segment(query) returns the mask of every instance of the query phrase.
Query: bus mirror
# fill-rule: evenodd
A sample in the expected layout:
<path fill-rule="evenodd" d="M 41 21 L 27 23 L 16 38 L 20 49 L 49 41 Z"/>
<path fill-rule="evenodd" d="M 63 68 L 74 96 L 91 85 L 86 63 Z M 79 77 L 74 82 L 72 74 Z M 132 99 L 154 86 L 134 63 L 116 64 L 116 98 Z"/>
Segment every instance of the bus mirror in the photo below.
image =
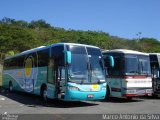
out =
<path fill-rule="evenodd" d="M 113 56 L 107 56 L 104 58 L 105 62 L 105 67 L 114 67 L 114 60 Z"/>
<path fill-rule="evenodd" d="M 71 64 L 71 51 L 66 51 L 66 57 L 65 55 L 66 62 L 67 64 Z"/>
<path fill-rule="evenodd" d="M 110 62 L 110 66 L 113 67 L 114 67 L 114 60 L 113 56 L 109 56 Z"/>

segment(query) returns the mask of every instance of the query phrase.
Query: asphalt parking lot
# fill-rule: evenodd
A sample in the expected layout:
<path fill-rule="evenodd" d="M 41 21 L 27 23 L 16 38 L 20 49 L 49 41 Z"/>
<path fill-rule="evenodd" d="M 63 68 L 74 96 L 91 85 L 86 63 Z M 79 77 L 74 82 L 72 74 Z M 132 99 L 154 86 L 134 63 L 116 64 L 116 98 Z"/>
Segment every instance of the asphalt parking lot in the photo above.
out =
<path fill-rule="evenodd" d="M 12 114 L 52 114 L 56 115 L 63 114 L 109 114 L 107 113 L 114 114 L 155 114 L 159 114 L 160 106 L 160 99 L 158 98 L 147 97 L 139 98 L 133 98 L 135 99 L 129 101 L 124 99 L 119 99 L 113 98 L 110 100 L 104 101 L 92 101 L 74 102 L 54 101 L 50 101 L 46 104 L 42 102 L 41 98 L 37 96 L 24 93 L 18 92 L 9 93 L 7 90 L 1 89 L 0 92 L 0 114 L 7 114 L 5 113 Z"/>

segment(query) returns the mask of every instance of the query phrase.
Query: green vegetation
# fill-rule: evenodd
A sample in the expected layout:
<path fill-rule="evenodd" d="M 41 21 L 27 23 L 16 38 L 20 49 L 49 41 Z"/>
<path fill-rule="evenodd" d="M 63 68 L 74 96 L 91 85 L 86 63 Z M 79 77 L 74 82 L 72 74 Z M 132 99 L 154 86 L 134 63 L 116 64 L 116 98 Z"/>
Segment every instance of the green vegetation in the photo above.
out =
<path fill-rule="evenodd" d="M 0 20 L 0 63 L 2 62 L 5 56 L 15 55 L 16 54 L 23 51 L 36 47 L 44 45 L 47 45 L 59 42 L 70 42 L 86 44 L 98 46 L 103 49 L 115 49 L 120 48 L 127 49 L 136 50 L 144 52 L 160 52 L 160 41 L 157 40 L 153 38 L 141 38 L 140 40 L 132 39 L 126 39 L 113 36 L 109 35 L 110 34 L 100 31 L 85 31 L 77 30 L 79 31 L 73 30 L 65 30 L 65 29 L 52 26 L 43 20 L 32 21 L 29 23 L 25 21 L 21 20 L 16 20 L 9 18 L 4 18 Z"/>

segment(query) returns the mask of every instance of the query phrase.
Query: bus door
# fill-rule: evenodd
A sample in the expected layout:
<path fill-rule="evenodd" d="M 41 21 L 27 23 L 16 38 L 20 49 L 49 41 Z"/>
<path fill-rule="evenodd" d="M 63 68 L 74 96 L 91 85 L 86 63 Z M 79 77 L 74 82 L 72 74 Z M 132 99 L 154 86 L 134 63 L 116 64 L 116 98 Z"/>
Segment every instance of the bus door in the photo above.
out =
<path fill-rule="evenodd" d="M 65 85 L 66 87 L 65 80 L 65 67 L 60 64 L 58 59 L 56 60 L 55 61 L 55 66 L 54 70 L 55 74 L 55 90 L 56 98 L 60 99 L 64 99 L 65 93 L 65 87 L 66 89 Z"/>
<path fill-rule="evenodd" d="M 64 98 L 65 90 L 65 67 L 63 67 L 59 62 L 61 61 L 58 59 L 51 59 L 50 58 L 48 67 L 47 72 L 47 85 L 48 83 L 47 87 L 48 85 L 47 96 L 50 98 L 57 98 L 62 99 Z"/>
<path fill-rule="evenodd" d="M 152 71 L 152 78 L 153 82 L 152 83 L 154 93 L 155 92 L 156 92 L 160 91 L 160 80 L 159 71 L 158 67 L 154 66 L 153 65 L 151 69 Z"/>
<path fill-rule="evenodd" d="M 123 68 L 122 64 L 123 66 L 122 61 L 122 55 L 120 54 L 114 54 L 112 55 L 114 59 L 114 67 L 111 67 L 107 69 L 108 73 L 108 77 L 110 78 L 106 78 L 109 80 L 107 80 L 110 90 L 110 95 L 114 97 L 121 97 L 122 92 L 121 90 L 122 86 L 122 82 L 123 80 L 121 76 L 122 76 L 122 66 Z"/>

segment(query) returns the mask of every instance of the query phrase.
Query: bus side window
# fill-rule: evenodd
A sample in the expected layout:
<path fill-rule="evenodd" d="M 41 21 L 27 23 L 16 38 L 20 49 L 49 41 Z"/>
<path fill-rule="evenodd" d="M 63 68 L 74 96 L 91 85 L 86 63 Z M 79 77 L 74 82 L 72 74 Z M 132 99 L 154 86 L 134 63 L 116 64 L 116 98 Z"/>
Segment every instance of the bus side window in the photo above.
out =
<path fill-rule="evenodd" d="M 64 65 L 64 46 L 55 46 L 51 48 L 51 57 L 55 59 L 55 62 L 56 66 L 60 66 Z"/>
<path fill-rule="evenodd" d="M 153 78 L 159 78 L 159 71 L 157 67 L 153 66 L 152 69 Z"/>
<path fill-rule="evenodd" d="M 49 49 L 44 49 L 46 50 L 42 50 L 37 52 L 38 56 L 38 65 L 39 67 L 43 67 L 48 65 L 49 53 Z"/>
<path fill-rule="evenodd" d="M 65 80 L 65 67 L 61 66 L 59 66 L 58 69 L 58 80 L 61 80 L 59 81 L 64 80 Z"/>
<path fill-rule="evenodd" d="M 49 61 L 48 68 L 48 74 L 47 79 L 48 83 L 52 83 L 51 84 L 55 83 L 54 70 L 54 59 L 50 59 Z"/>
<path fill-rule="evenodd" d="M 107 69 L 108 73 L 108 76 L 120 76 L 122 73 L 122 69 L 121 66 L 122 68 L 121 62 L 122 64 L 121 60 L 122 62 L 121 56 L 114 56 L 113 54 L 114 62 L 114 67 L 109 68 Z"/>

